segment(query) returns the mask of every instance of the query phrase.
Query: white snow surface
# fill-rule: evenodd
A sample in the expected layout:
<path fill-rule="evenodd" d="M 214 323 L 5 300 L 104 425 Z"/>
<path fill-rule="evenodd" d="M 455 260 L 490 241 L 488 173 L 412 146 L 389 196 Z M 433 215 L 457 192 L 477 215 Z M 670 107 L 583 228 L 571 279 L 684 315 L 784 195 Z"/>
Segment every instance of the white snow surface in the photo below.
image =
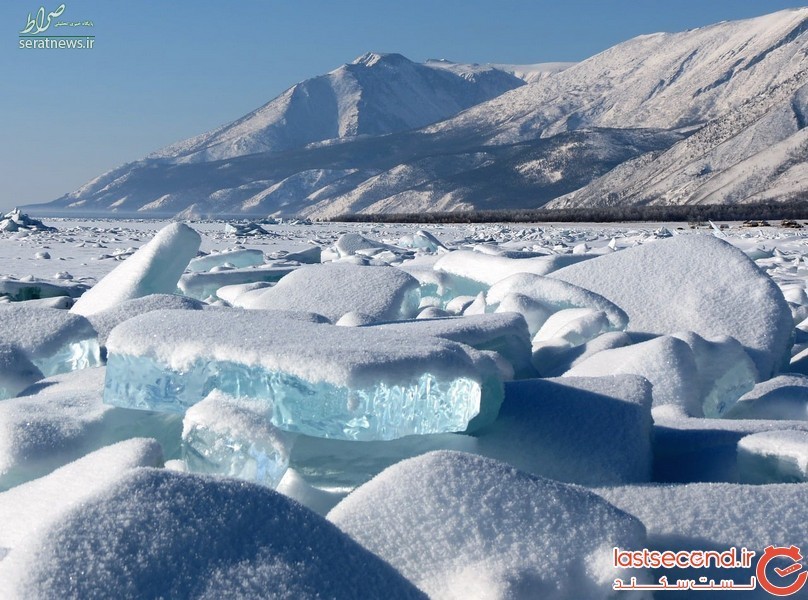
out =
<path fill-rule="evenodd" d="M 629 316 L 630 330 L 643 333 L 670 334 L 680 331 L 692 331 L 706 338 L 730 336 L 741 342 L 754 362 L 762 379 L 770 378 L 788 362 L 793 326 L 790 310 L 777 286 L 744 254 L 729 244 L 711 236 L 680 235 L 610 254 L 556 271 L 552 276 L 586 288 L 603 296 L 622 308 Z"/>
<path fill-rule="evenodd" d="M 61 518 L 19 546 L 0 565 L 0 593 L 5 598 L 193 597 L 197 598 L 250 597 L 282 598 L 369 597 L 424 598 L 415 588 L 385 562 L 371 554 L 316 514 L 264 487 L 233 480 L 209 478 L 144 467 L 115 478 L 90 500 L 63 514 Z M 76 577 L 90 566 L 89 576 Z"/>
<path fill-rule="evenodd" d="M 347 497 L 328 514 L 328 519 L 369 549 L 385 559 L 432 598 L 590 598 L 611 598 L 615 571 L 610 565 L 612 547 L 642 547 L 646 540 L 643 526 L 590 492 L 550 480 L 531 476 L 500 462 L 468 454 L 444 451 L 429 453 L 394 465 Z"/>
<path fill-rule="evenodd" d="M 505 383 L 505 396 L 497 421 L 476 434 L 478 447 L 476 453 L 506 462 L 526 472 L 567 482 L 589 485 L 600 485 L 649 481 L 651 474 L 651 384 L 644 378 L 632 375 L 613 375 L 604 377 L 583 378 L 533 379 Z"/>
<path fill-rule="evenodd" d="M 179 279 L 191 259 L 195 257 L 201 242 L 199 234 L 185 224 L 175 223 L 165 227 L 152 240 L 137 251 L 81 297 L 71 309 L 72 313 L 87 316 L 115 306 L 126 300 L 158 293 L 171 293 L 175 291 Z"/>
<path fill-rule="evenodd" d="M 86 455 L 40 478 L 17 486 L 0 494 L 0 548 L 9 551 L 33 536 L 36 529 L 57 523 L 64 515 L 124 476 L 132 469 L 139 467 L 161 467 L 163 462 L 162 450 L 156 441 L 141 438 L 128 440 L 107 446 Z"/>

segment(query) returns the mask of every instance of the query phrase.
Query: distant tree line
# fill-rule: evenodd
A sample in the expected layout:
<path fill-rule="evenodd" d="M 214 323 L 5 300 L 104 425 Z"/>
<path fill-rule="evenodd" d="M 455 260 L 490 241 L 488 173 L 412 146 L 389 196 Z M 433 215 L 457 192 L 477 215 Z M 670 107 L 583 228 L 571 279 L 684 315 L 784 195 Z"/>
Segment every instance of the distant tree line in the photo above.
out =
<path fill-rule="evenodd" d="M 708 221 L 785 220 L 808 219 L 808 198 L 799 198 L 787 202 L 750 204 L 716 205 L 638 206 L 604 207 L 562 209 L 519 209 L 484 211 L 429 212 L 385 214 L 345 214 L 329 220 L 340 222 L 376 222 L 430 224 L 502 222 L 506 223 L 539 222 L 653 222 L 666 221 L 700 223 Z"/>

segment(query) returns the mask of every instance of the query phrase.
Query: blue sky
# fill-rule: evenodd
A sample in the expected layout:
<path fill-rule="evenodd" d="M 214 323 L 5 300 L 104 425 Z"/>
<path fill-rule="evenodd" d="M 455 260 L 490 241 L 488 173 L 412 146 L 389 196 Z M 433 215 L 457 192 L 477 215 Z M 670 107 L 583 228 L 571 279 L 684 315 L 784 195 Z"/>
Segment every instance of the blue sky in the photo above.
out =
<path fill-rule="evenodd" d="M 364 0 L 250 0 L 231 4 L 212 0 L 135 2 L 68 0 L 60 21 L 93 21 L 93 27 L 70 30 L 96 36 L 92 50 L 20 49 L 18 37 L 29 12 L 36 13 L 42 0 L 0 2 L 0 75 L 0 211 L 18 204 L 48 201 L 73 190 L 101 173 L 170 143 L 197 134 L 234 119 L 267 102 L 295 82 L 329 71 L 367 51 L 399 52 L 412 59 L 443 58 L 464 62 L 522 63 L 581 60 L 619 42 L 643 33 L 683 30 L 724 20 L 746 18 L 801 4 L 777 0 L 488 0 L 411 0 L 399 3 Z M 48 0 L 46 11 L 56 10 L 61 0 Z"/>

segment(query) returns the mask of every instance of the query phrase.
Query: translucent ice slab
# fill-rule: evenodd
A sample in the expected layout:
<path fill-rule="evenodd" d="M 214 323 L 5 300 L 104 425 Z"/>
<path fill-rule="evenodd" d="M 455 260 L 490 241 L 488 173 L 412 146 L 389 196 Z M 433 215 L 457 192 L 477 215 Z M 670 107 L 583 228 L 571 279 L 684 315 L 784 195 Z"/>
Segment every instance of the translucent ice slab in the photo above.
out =
<path fill-rule="evenodd" d="M 214 390 L 263 402 L 272 424 L 287 431 L 328 438 L 363 440 L 390 440 L 408 435 L 463 431 L 478 413 L 488 420 L 495 418 L 503 397 L 501 377 L 493 358 L 468 346 L 436 337 L 296 321 L 272 311 L 244 311 L 229 310 L 200 313 L 188 311 L 156 311 L 131 319 L 113 330 L 108 341 L 108 365 L 104 402 L 119 406 L 182 413 Z"/>
<path fill-rule="evenodd" d="M 187 411 L 183 423 L 183 458 L 191 472 L 225 475 L 259 483 L 275 489 L 286 471 L 289 463 L 289 455 L 294 436 L 278 429 L 271 425 L 259 404 L 215 391 Z"/>

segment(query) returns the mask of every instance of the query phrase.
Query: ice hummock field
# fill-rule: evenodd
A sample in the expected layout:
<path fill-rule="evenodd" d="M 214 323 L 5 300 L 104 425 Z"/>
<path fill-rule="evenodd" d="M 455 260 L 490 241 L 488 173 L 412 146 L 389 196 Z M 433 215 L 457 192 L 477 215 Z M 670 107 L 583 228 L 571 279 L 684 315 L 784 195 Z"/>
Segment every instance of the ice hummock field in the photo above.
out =
<path fill-rule="evenodd" d="M 250 224 L 55 220 L 0 232 L 0 544 L 0 598 L 102 597 L 284 597 L 613 598 L 615 577 L 648 582 L 676 572 L 615 569 L 610 549 L 721 549 L 729 545 L 805 544 L 808 491 L 808 231 L 732 226 L 720 235 L 682 225 L 441 225 L 424 230 L 408 225 L 291 223 Z M 753 573 L 732 571 L 740 583 Z"/>

